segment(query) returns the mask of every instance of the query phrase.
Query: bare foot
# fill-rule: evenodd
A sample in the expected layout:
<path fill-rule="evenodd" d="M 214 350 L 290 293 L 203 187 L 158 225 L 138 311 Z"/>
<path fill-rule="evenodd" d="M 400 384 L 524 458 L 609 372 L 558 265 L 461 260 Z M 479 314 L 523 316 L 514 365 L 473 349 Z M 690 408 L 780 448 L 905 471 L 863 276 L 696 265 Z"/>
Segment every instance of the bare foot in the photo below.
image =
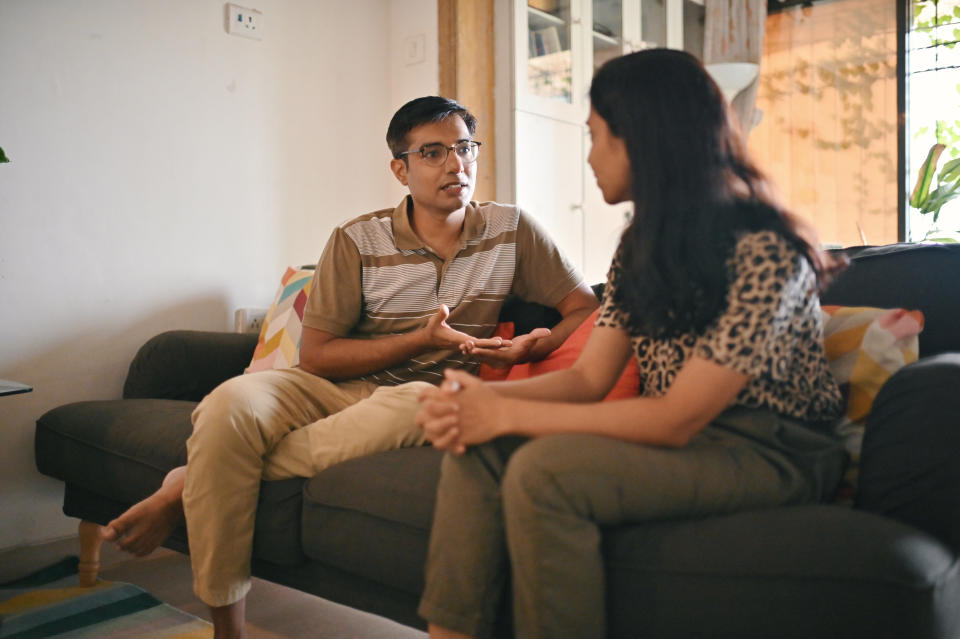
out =
<path fill-rule="evenodd" d="M 185 474 L 185 467 L 178 467 L 168 473 L 159 489 L 153 494 L 130 508 L 120 516 L 101 529 L 101 535 L 104 540 L 114 542 L 118 548 L 138 556 L 145 556 L 161 545 L 183 520 L 182 496 Z"/>

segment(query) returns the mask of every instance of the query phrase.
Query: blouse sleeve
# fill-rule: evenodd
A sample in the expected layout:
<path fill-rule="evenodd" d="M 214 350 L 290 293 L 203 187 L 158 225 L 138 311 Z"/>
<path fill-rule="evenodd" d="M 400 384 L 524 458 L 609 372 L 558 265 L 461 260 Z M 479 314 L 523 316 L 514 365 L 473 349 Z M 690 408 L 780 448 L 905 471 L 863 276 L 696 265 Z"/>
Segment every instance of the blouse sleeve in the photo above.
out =
<path fill-rule="evenodd" d="M 616 276 L 620 268 L 618 251 L 614 258 L 608 271 L 606 283 L 605 284 L 599 312 L 594 324 L 596 326 L 625 329 L 627 323 L 625 320 L 624 313 L 616 304 L 613 298 Z"/>
<path fill-rule="evenodd" d="M 790 364 L 812 336 L 804 334 L 810 323 L 803 320 L 818 304 L 815 288 L 815 275 L 808 262 L 778 235 L 769 231 L 744 235 L 738 242 L 729 265 L 731 275 L 726 309 L 697 341 L 693 354 L 754 378 L 766 376 L 776 380 L 785 380 L 791 369 Z"/>

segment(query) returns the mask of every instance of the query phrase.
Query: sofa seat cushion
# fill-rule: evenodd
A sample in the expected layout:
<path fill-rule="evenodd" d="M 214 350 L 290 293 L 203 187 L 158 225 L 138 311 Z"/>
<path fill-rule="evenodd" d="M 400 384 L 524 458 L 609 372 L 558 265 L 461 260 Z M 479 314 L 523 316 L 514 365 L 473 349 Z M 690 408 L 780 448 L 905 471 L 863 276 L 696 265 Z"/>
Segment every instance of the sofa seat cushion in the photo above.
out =
<path fill-rule="evenodd" d="M 156 491 L 169 469 L 186 464 L 186 441 L 192 431 L 191 414 L 197 403 L 192 401 L 160 399 L 125 399 L 73 403 L 56 408 L 43 415 L 37 422 L 35 446 L 37 466 L 40 472 L 63 480 L 79 494 L 95 494 L 128 507 Z M 300 563 L 305 559 L 300 549 L 300 507 L 303 479 L 262 482 L 255 527 L 254 555 L 260 559 L 284 565 Z M 101 512 L 85 508 L 83 500 L 69 504 L 69 514 L 105 524 L 109 519 Z M 185 540 L 185 531 L 178 531 L 177 536 Z M 119 514 L 114 507 L 111 518 Z"/>
<path fill-rule="evenodd" d="M 960 608 L 943 602 L 960 600 L 960 567 L 956 554 L 931 536 L 892 520 L 838 506 L 797 506 L 684 522 L 677 521 L 607 530 L 603 542 L 608 578 L 610 624 L 613 636 L 781 638 L 864 636 L 879 637 L 955 637 L 960 630 Z"/>
<path fill-rule="evenodd" d="M 309 480 L 304 490 L 302 535 L 305 554 L 309 557 L 348 572 L 418 596 L 423 588 L 423 572 L 442 454 L 429 446 L 390 451 L 346 461 L 328 468 Z"/>

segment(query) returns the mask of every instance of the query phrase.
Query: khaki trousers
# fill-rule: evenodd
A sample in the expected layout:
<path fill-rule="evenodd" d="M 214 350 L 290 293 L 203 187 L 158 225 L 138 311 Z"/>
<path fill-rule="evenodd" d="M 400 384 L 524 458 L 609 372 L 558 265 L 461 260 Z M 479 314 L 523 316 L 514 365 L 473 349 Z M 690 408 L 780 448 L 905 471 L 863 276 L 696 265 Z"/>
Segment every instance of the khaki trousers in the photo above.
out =
<path fill-rule="evenodd" d="M 601 542 L 602 527 L 669 519 L 710 516 L 778 505 L 819 501 L 833 493 L 845 462 L 840 444 L 799 424 L 764 411 L 734 408 L 721 415 L 683 448 L 658 448 L 587 434 L 554 435 L 535 439 L 504 438 L 469 449 L 463 456 L 444 456 L 427 561 L 425 590 L 419 606 L 420 615 L 431 622 L 473 637 L 489 638 L 497 626 L 495 618 L 509 578 L 513 597 L 514 636 L 525 639 L 599 638 L 606 637 L 605 582 Z"/>
<path fill-rule="evenodd" d="M 250 588 L 250 567 L 255 515 L 261 479 L 273 480 L 294 477 L 310 477 L 328 466 L 347 459 L 396 448 L 423 444 L 425 438 L 415 422 L 419 392 L 430 385 L 419 381 L 390 387 L 355 380 L 335 383 L 297 369 L 265 371 L 236 377 L 215 388 L 197 407 L 192 416 L 194 431 L 187 443 L 187 465 L 183 499 L 196 595 L 211 607 L 233 604 L 244 597 Z"/>

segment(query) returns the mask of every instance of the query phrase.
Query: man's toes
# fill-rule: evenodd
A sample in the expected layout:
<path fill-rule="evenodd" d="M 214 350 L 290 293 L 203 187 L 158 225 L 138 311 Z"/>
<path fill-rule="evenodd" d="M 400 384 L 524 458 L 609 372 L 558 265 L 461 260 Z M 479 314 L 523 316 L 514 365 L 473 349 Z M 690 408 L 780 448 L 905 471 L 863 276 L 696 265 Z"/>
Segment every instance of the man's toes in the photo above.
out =
<path fill-rule="evenodd" d="M 114 541 L 118 540 L 121 536 L 119 529 L 112 523 L 106 526 L 102 526 L 100 530 L 100 537 L 106 541 Z"/>

